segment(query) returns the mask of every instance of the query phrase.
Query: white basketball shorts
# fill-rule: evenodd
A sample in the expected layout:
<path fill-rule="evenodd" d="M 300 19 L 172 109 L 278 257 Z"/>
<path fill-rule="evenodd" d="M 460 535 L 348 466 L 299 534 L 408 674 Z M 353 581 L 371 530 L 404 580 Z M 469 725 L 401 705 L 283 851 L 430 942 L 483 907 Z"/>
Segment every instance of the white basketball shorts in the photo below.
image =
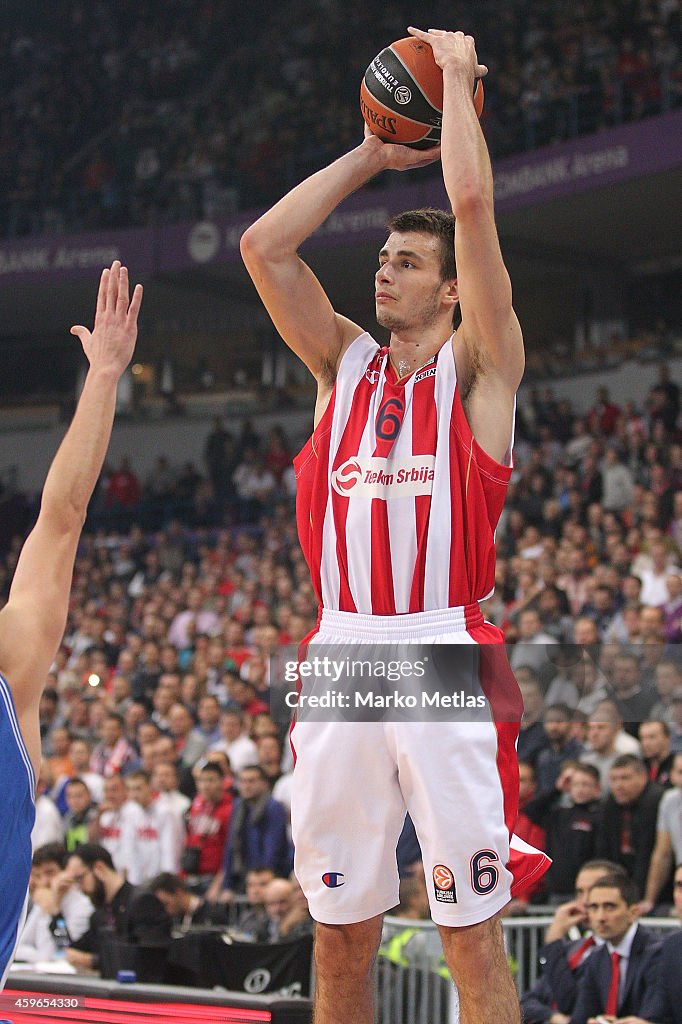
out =
<path fill-rule="evenodd" d="M 318 630 L 308 640 L 307 658 L 314 656 L 313 645 L 331 644 L 351 655 L 356 644 L 385 644 L 387 659 L 393 644 L 480 644 L 480 681 L 493 712 L 483 721 L 424 721 L 417 714 L 402 721 L 296 721 L 290 734 L 295 760 L 291 811 L 296 873 L 308 901 L 312 917 L 323 924 L 347 924 L 365 921 L 398 905 L 399 882 L 395 850 L 407 810 L 411 814 L 421 847 L 433 921 L 444 926 L 464 926 L 482 922 L 505 907 L 516 887 L 545 872 L 551 861 L 512 834 L 518 806 L 518 769 L 515 747 L 521 710 L 520 693 L 507 661 L 499 629 L 483 621 L 478 605 L 388 617 L 323 610 Z"/>

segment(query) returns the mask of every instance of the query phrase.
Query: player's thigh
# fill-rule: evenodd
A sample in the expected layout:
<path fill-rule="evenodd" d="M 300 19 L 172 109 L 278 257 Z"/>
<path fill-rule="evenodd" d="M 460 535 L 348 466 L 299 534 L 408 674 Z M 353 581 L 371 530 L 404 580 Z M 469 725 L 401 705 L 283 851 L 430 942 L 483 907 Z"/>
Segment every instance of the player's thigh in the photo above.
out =
<path fill-rule="evenodd" d="M 497 733 L 493 722 L 412 722 L 396 728 L 400 785 L 421 845 L 432 916 L 436 923 L 454 927 L 475 924 L 491 917 L 508 902 L 512 876 L 506 865 L 509 858 L 509 833 L 505 822 L 504 789 L 497 763 Z"/>
<path fill-rule="evenodd" d="M 309 901 L 312 917 L 329 924 L 355 923 L 383 913 L 398 902 L 398 879 L 395 850 L 405 817 L 405 807 L 398 783 L 396 767 L 385 741 L 383 722 L 297 722 L 291 734 L 296 757 L 293 783 L 291 812 L 296 874 Z"/>

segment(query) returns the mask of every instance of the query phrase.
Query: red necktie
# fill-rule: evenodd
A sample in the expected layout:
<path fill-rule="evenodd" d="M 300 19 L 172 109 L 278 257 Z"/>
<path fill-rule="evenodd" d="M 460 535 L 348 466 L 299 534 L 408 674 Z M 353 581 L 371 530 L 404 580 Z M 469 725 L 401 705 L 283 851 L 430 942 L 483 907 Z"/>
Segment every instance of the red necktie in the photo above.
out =
<path fill-rule="evenodd" d="M 604 1014 L 617 1016 L 619 987 L 620 979 L 620 961 L 621 957 L 619 953 L 613 952 L 611 955 L 611 976 Z"/>
<path fill-rule="evenodd" d="M 568 958 L 568 964 L 571 971 L 574 972 L 580 964 L 586 952 L 596 943 L 592 936 L 589 936 L 581 942 L 581 943 Z"/>

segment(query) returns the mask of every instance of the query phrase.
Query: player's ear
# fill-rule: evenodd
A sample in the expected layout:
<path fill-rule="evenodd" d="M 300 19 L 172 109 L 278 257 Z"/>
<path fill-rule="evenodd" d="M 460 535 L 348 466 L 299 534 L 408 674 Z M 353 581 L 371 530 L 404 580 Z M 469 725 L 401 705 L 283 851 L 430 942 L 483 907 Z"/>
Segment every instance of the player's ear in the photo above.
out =
<path fill-rule="evenodd" d="M 457 277 L 445 282 L 446 288 L 444 295 L 444 299 L 447 304 L 453 307 L 459 302 L 458 283 Z"/>

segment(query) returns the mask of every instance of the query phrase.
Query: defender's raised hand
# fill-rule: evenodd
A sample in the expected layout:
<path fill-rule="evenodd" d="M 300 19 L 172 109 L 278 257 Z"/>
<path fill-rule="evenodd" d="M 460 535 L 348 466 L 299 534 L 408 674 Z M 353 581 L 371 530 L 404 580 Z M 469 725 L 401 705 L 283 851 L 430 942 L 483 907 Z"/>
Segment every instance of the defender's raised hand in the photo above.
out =
<path fill-rule="evenodd" d="M 92 368 L 115 373 L 119 378 L 128 365 L 133 353 L 137 336 L 137 320 L 143 293 L 142 285 L 136 284 L 131 301 L 129 291 L 128 270 L 117 259 L 109 269 L 103 269 L 98 294 L 93 332 L 81 325 L 72 326 L 70 333 L 78 337 Z"/>

